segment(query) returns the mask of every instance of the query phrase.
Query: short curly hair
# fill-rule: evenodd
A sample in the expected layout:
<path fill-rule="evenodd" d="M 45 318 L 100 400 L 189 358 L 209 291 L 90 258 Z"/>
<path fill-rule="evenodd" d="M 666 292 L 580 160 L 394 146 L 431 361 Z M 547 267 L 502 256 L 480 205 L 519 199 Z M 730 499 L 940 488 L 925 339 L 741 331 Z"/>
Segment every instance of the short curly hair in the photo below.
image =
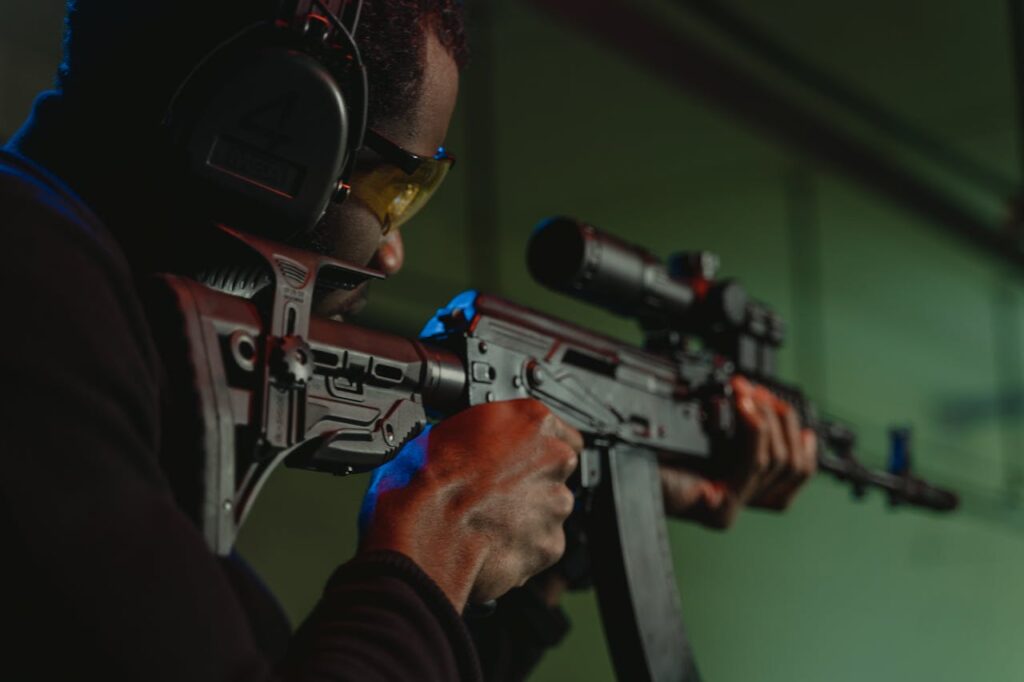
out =
<path fill-rule="evenodd" d="M 79 106 L 108 106 L 99 95 L 116 92 L 122 102 L 127 98 L 137 115 L 161 115 L 175 88 L 206 53 L 244 27 L 275 15 L 280 0 L 68 0 L 65 22 L 64 56 L 57 75 L 57 86 Z M 433 30 L 443 45 L 447 47 L 460 67 L 467 63 L 468 53 L 461 0 L 364 0 L 356 39 L 369 75 L 369 123 L 376 126 L 406 114 L 418 95 L 422 80 L 427 30 Z"/>
<path fill-rule="evenodd" d="M 411 102 L 417 98 L 422 78 L 426 36 L 424 22 L 434 30 L 440 41 L 452 54 L 460 68 L 467 62 L 468 52 L 463 22 L 462 3 L 455 0 L 368 0 L 363 7 L 357 36 L 360 52 L 367 69 L 370 93 L 368 118 L 372 125 L 392 120 L 407 112 Z"/>

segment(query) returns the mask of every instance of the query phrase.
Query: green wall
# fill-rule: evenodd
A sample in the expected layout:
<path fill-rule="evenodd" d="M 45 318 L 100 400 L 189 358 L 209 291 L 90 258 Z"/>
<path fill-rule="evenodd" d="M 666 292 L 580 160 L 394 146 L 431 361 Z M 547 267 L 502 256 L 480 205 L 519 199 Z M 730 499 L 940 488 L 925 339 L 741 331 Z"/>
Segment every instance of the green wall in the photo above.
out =
<path fill-rule="evenodd" d="M 522 263 L 526 237 L 538 218 L 557 213 L 576 215 L 665 255 L 676 249 L 708 248 L 721 254 L 725 273 L 737 276 L 790 321 L 790 346 L 782 358 L 785 375 L 805 382 L 826 410 L 854 422 L 862 434 L 865 459 L 882 465 L 889 425 L 912 424 L 921 471 L 965 491 L 964 511 L 949 517 L 889 508 L 878 495 L 856 503 L 846 490 L 823 476 L 783 515 L 751 511 L 724 535 L 674 522 L 671 534 L 689 629 L 706 678 L 711 681 L 1012 680 L 1024 678 L 1024 651 L 1017 645 L 1024 601 L 1024 541 L 1006 473 L 1024 454 L 1003 447 L 1017 437 L 1011 420 L 983 419 L 961 427 L 947 424 L 946 409 L 960 399 L 983 400 L 1020 383 L 998 369 L 996 332 L 1021 317 L 1019 277 L 918 218 L 750 131 L 520 2 L 492 2 L 487 60 L 468 71 L 464 87 L 492 90 L 494 121 L 475 120 L 479 92 L 468 93 L 450 140 L 460 163 L 442 198 L 405 232 L 410 256 L 407 271 L 377 289 L 368 321 L 412 333 L 433 309 L 462 287 L 490 284 L 506 296 L 633 341 L 639 340 L 630 323 L 546 292 L 530 281 Z M 286 472 L 275 481 L 242 541 L 297 617 L 314 602 L 323 577 L 351 539 L 337 531 L 337 520 L 350 524 L 360 484 Z M 1004 110 L 925 110 L 925 123 L 962 147 L 992 165 L 1012 172 L 1009 95 L 999 101 L 997 72 L 986 89 L 972 82 L 965 66 L 964 88 L 993 95 Z M 593 596 L 584 592 L 565 599 L 575 627 L 564 645 L 542 662 L 536 680 L 613 680 Z M 473 225 L 468 192 L 495 187 L 491 223 Z M 493 132 L 491 157 L 474 156 L 474 139 Z M 921 96 L 902 92 L 893 105 L 914 112 Z M 987 15 L 965 26 L 981 39 L 993 24 Z M 854 34 L 834 26 L 830 37 L 849 50 Z M 912 82 L 914 63 L 887 66 Z M 317 518 L 315 525 L 294 533 L 295 517 Z M 883 97 L 901 81 L 894 76 L 874 90 Z M 936 33 L 952 22 L 941 17 L 921 30 Z M 913 85 L 936 99 L 934 83 Z M 886 65 L 880 56 L 872 67 L 884 77 Z M 819 35 L 807 49 L 829 47 Z M 474 251 L 487 266 L 465 262 Z M 889 43 L 908 39 L 892 30 Z M 974 60 L 999 59 L 991 50 Z"/>
<path fill-rule="evenodd" d="M 888 508 L 877 494 L 857 503 L 836 483 L 819 477 L 786 515 L 750 511 L 726 534 L 674 522 L 671 535 L 688 624 L 704 675 L 711 682 L 1024 680 L 1024 649 L 1018 645 L 1024 610 L 1024 524 L 1019 505 L 1024 419 L 1010 407 L 1001 418 L 985 405 L 1020 390 L 1024 294 L 1019 276 L 909 213 L 747 129 L 518 0 L 491 0 L 489 25 L 474 27 L 488 41 L 464 82 L 465 97 L 449 140 L 460 161 L 442 194 L 405 233 L 409 256 L 406 272 L 376 288 L 364 323 L 413 334 L 434 309 L 464 287 L 485 285 L 501 294 L 634 342 L 639 337 L 630 323 L 543 291 L 529 280 L 522 262 L 526 237 L 538 218 L 557 213 L 575 215 L 666 256 L 672 250 L 706 248 L 722 255 L 723 271 L 775 306 L 790 324 L 790 341 L 782 359 L 784 375 L 805 384 L 826 411 L 843 417 L 860 428 L 865 460 L 882 464 L 889 425 L 911 424 L 921 472 L 964 491 L 964 509 L 951 517 Z M 765 4 L 747 0 L 733 3 L 829 69 L 980 160 L 1009 174 L 1016 168 L 1003 3 L 858 3 L 848 7 L 794 0 Z M 281 470 L 271 481 L 242 536 L 241 546 L 297 621 L 310 609 L 332 568 L 353 552 L 355 515 L 365 481 Z M 4 0 L 0 7 L 0 135 L 10 131 L 55 61 L 56 6 Z M 542 663 L 535 680 L 613 680 L 592 595 L 581 592 L 565 599 L 575 626 L 565 643 Z M 693 26 L 665 0 L 640 3 L 671 21 Z M 949 411 L 965 401 L 982 407 L 969 422 Z M 6 15 L 40 36 L 34 43 Z M 480 115 L 492 95 L 493 121 Z"/>

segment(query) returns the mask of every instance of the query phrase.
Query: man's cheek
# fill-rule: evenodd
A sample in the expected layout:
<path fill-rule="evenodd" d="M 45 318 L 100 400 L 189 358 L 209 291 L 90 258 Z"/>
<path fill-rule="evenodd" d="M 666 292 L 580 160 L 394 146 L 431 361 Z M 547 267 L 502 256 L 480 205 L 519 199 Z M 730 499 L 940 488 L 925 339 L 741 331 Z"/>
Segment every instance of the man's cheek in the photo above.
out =
<path fill-rule="evenodd" d="M 352 290 L 340 290 L 324 295 L 315 302 L 313 312 L 315 316 L 331 318 L 337 321 L 346 321 L 351 317 L 356 315 L 364 309 L 368 301 L 369 282 L 365 282 Z"/>
<path fill-rule="evenodd" d="M 381 228 L 378 219 L 358 202 L 350 200 L 340 205 L 330 204 L 323 218 L 318 225 L 316 240 L 319 244 L 317 250 L 323 253 L 327 253 L 340 260 L 360 266 L 368 265 L 374 257 L 380 244 L 381 236 Z"/>

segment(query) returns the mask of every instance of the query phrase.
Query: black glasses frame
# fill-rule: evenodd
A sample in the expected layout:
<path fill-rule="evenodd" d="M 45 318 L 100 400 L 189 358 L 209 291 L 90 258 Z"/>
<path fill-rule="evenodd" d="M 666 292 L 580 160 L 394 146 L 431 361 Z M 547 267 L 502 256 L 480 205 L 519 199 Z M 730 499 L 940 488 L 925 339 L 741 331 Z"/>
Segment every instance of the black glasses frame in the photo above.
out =
<path fill-rule="evenodd" d="M 367 129 L 364 139 L 364 146 L 371 150 L 383 159 L 399 168 L 408 175 L 415 173 L 424 162 L 431 161 L 449 160 L 454 164 L 455 158 L 446 151 L 444 147 L 439 148 L 438 152 L 431 157 L 416 155 L 404 149 L 371 129 Z"/>

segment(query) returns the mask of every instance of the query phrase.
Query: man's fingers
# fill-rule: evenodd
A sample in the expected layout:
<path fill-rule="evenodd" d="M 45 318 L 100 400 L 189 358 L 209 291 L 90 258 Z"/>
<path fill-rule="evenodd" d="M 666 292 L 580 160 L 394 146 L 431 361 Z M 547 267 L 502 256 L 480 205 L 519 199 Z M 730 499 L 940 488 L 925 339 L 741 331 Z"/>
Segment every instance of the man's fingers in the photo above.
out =
<path fill-rule="evenodd" d="M 579 464 L 579 459 L 584 447 L 584 440 L 579 431 L 568 424 L 556 415 L 549 412 L 545 419 L 544 431 L 552 438 L 550 449 L 553 459 L 552 475 L 560 482 L 566 481 L 576 470 Z"/>
<path fill-rule="evenodd" d="M 552 414 L 551 417 L 554 422 L 555 435 L 563 444 L 569 446 L 561 461 L 560 480 L 565 481 L 576 471 L 584 446 L 584 440 L 582 435 L 579 431 L 568 424 L 556 415 Z"/>
<path fill-rule="evenodd" d="M 736 406 L 741 420 L 749 434 L 750 442 L 750 460 L 749 467 L 756 476 L 768 468 L 770 461 L 770 432 L 763 413 L 756 403 L 753 386 L 743 378 L 737 378 L 732 381 L 736 395 Z"/>
<path fill-rule="evenodd" d="M 662 463 L 659 467 L 664 508 L 667 515 L 678 518 L 688 518 L 708 526 L 721 529 L 729 526 L 734 518 L 739 507 L 739 501 L 729 492 L 727 483 L 719 481 L 712 481 L 673 465 Z"/>
<path fill-rule="evenodd" d="M 702 491 L 700 487 L 701 478 L 690 472 L 670 464 L 660 464 L 659 471 L 664 507 L 667 514 L 674 516 L 679 516 L 695 507 L 702 497 Z"/>
<path fill-rule="evenodd" d="M 566 447 L 564 443 L 559 443 L 561 451 L 556 472 L 556 478 L 561 482 L 565 482 L 576 470 L 579 464 L 580 454 L 575 450 L 569 447 Z"/>
<path fill-rule="evenodd" d="M 768 433 L 769 453 L 768 466 L 762 478 L 762 485 L 767 487 L 771 485 L 786 473 L 790 458 L 783 426 L 781 421 L 776 397 L 766 389 L 760 386 L 755 389 L 755 403 L 760 411 Z"/>
<path fill-rule="evenodd" d="M 571 426 L 552 412 L 550 415 L 550 422 L 551 434 L 564 442 L 572 448 L 577 454 L 581 453 L 584 447 L 584 440 L 582 435 L 578 430 Z"/>
<path fill-rule="evenodd" d="M 748 500 L 757 505 L 780 509 L 788 505 L 799 489 L 816 470 L 816 449 L 812 439 L 802 432 L 797 411 L 787 402 L 780 399 L 764 387 L 755 385 L 745 380 L 734 380 L 733 385 L 736 394 L 738 411 L 755 439 L 749 444 L 752 460 L 746 481 L 739 488 L 741 499 Z M 749 413 L 751 406 L 757 418 L 751 418 Z"/>
<path fill-rule="evenodd" d="M 787 402 L 777 398 L 777 408 L 782 424 L 786 447 L 788 454 L 787 466 L 781 480 L 795 488 L 808 479 L 812 473 L 812 464 L 809 460 L 807 450 L 801 430 L 800 422 L 797 411 Z"/>
<path fill-rule="evenodd" d="M 783 509 L 787 508 L 803 484 L 815 473 L 817 466 L 817 441 L 815 433 L 809 429 L 801 430 L 793 408 L 787 404 L 782 403 L 789 414 L 782 417 L 787 436 L 787 442 L 790 449 L 790 463 L 783 475 L 775 482 L 764 489 L 758 501 L 760 505 L 775 509 Z"/>
<path fill-rule="evenodd" d="M 801 433 L 801 438 L 806 459 L 806 468 L 808 476 L 812 476 L 818 471 L 818 445 L 819 443 L 817 434 L 811 428 L 804 428 Z"/>
<path fill-rule="evenodd" d="M 734 377 L 732 384 L 735 394 L 737 411 L 745 432 L 742 446 L 744 458 L 736 469 L 734 478 L 730 485 L 733 490 L 733 497 L 739 504 L 745 504 L 759 490 L 761 479 L 770 468 L 771 458 L 770 429 L 764 414 L 755 401 L 755 391 L 753 385 L 741 377 Z"/>
<path fill-rule="evenodd" d="M 787 440 L 793 456 L 792 465 L 793 477 L 799 485 L 806 481 L 817 472 L 817 434 L 811 429 L 802 427 L 796 415 L 796 410 L 789 406 L 789 416 L 787 428 Z"/>
<path fill-rule="evenodd" d="M 786 448 L 790 455 L 791 469 L 796 470 L 802 469 L 804 464 L 803 447 L 799 418 L 795 409 L 788 402 L 776 398 L 776 406 L 781 422 Z"/>

